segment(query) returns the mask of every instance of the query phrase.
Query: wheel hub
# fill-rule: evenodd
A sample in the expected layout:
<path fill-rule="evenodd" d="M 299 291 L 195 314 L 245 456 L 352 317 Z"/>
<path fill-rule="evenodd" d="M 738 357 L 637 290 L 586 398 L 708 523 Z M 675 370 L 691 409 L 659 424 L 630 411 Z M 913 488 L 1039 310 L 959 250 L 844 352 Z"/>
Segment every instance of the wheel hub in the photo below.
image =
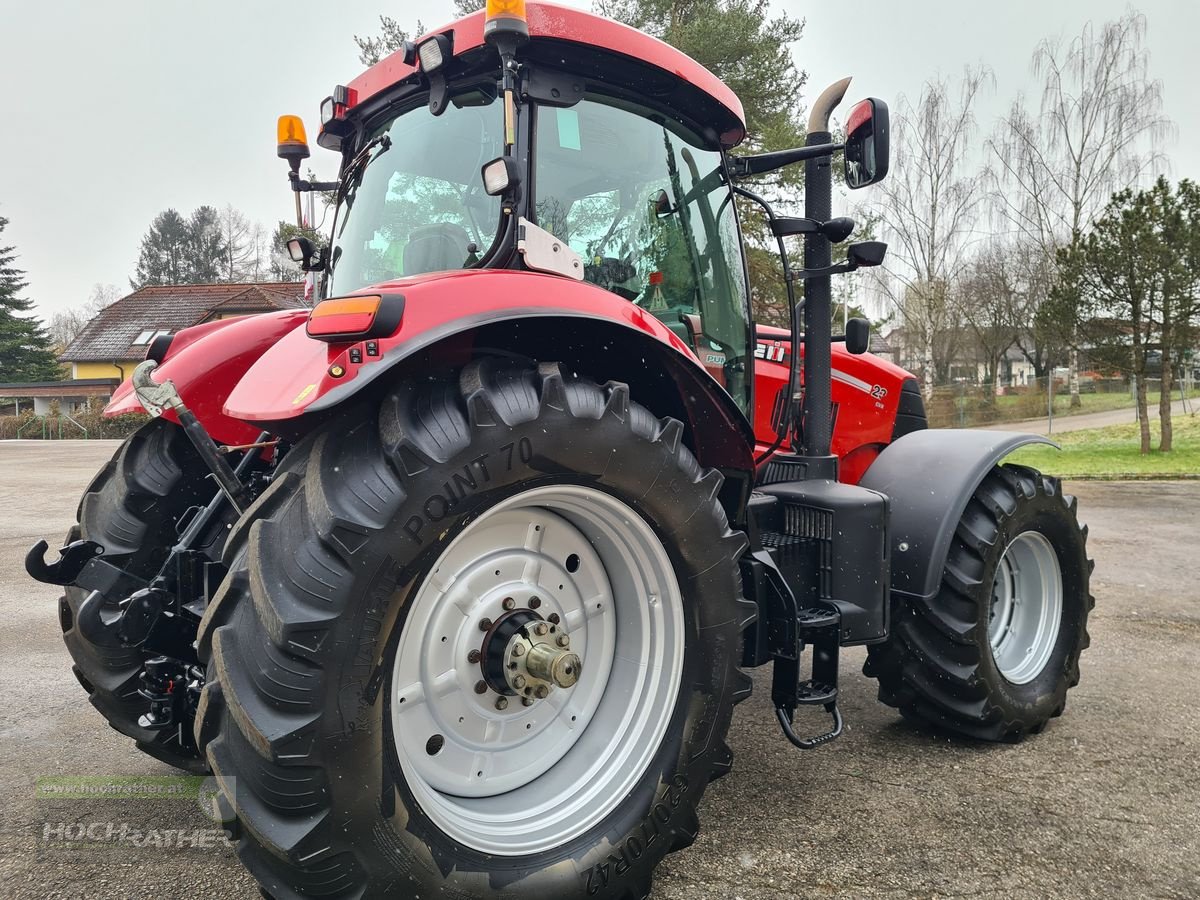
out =
<path fill-rule="evenodd" d="M 570 637 L 557 614 L 552 614 L 554 621 L 544 619 L 531 609 L 512 610 L 490 624 L 478 654 L 485 683 L 490 690 L 503 695 L 520 697 L 524 706 L 531 706 L 538 700 L 547 699 L 556 688 L 569 689 L 578 682 L 582 669 L 582 659 L 570 649 Z M 498 709 L 506 709 L 508 704 L 497 705 Z M 481 621 L 481 628 L 489 620 Z"/>
<path fill-rule="evenodd" d="M 992 596 L 988 620 L 988 638 L 993 657 L 1002 676 L 1012 683 L 1025 684 L 1037 677 L 1049 661 L 1057 641 L 1062 617 L 1063 599 L 1062 575 L 1053 546 L 1041 533 L 1026 530 L 1010 542 L 998 563 L 992 585 Z"/>

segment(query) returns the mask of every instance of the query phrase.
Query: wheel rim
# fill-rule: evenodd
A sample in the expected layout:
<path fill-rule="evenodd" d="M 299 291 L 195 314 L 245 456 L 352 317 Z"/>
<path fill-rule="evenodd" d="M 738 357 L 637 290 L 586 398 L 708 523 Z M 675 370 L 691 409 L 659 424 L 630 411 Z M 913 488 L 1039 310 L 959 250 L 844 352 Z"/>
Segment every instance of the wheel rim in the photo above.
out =
<path fill-rule="evenodd" d="M 665 547 L 642 517 L 610 494 L 578 484 L 533 489 L 508 498 L 469 524 L 444 551 L 412 599 L 393 665 L 391 702 L 394 743 L 406 781 L 425 814 L 450 837 L 483 853 L 506 856 L 534 853 L 564 844 L 598 823 L 625 798 L 657 752 L 676 701 L 683 666 L 685 629 L 681 591 Z M 506 697 L 507 708 L 497 708 L 502 694 L 482 676 L 485 661 L 475 656 L 500 629 L 503 618 L 521 613 L 569 635 L 570 649 L 583 659 L 577 682 L 525 707 L 520 696 Z"/>
<path fill-rule="evenodd" d="M 1028 530 L 1020 534 L 1007 546 L 994 575 L 988 629 L 988 636 L 992 654 L 1001 675 L 1010 682 L 1017 684 L 1027 683 L 1037 677 L 1045 667 L 1057 642 L 1062 614 L 1063 591 L 1061 572 L 1054 548 L 1044 535 Z"/>

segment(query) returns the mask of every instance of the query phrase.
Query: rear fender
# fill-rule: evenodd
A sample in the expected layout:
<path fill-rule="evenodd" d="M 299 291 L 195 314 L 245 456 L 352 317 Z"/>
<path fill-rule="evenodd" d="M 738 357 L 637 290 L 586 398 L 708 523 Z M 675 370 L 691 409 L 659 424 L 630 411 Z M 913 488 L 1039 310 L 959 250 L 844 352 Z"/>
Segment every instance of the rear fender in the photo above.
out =
<path fill-rule="evenodd" d="M 910 597 L 931 598 L 937 593 L 953 535 L 972 495 L 989 471 L 1005 457 L 1023 445 L 1040 443 L 1058 446 L 1041 435 L 997 431 L 934 429 L 908 433 L 884 449 L 859 482 L 861 486 L 883 493 L 890 498 L 891 586 L 893 602 Z"/>
<path fill-rule="evenodd" d="M 557 361 L 598 380 L 630 383 L 633 397 L 659 415 L 676 417 L 686 425 L 684 438 L 703 465 L 751 473 L 753 434 L 747 418 L 678 336 L 654 316 L 615 295 L 591 285 L 535 273 L 469 270 L 379 286 L 373 289 L 405 296 L 403 319 L 395 334 L 378 340 L 375 357 L 365 342 L 330 344 L 309 338 L 302 328 L 287 334 L 247 371 L 227 399 L 223 414 L 286 436 L 298 437 L 353 400 L 381 392 L 405 377 L 420 377 L 432 370 L 460 367 L 475 356 L 490 354 Z"/>
<path fill-rule="evenodd" d="M 237 444 L 251 442 L 263 429 L 223 413 L 225 399 L 254 363 L 273 345 L 286 335 L 298 329 L 303 333 L 303 326 L 308 314 L 308 310 L 288 310 L 279 312 L 220 320 L 181 330 L 175 335 L 154 376 L 159 381 L 171 380 L 185 403 L 219 443 Z M 127 379 L 118 387 L 104 413 L 109 416 L 145 412 L 133 391 L 131 381 Z M 163 416 L 178 422 L 174 413 L 167 409 Z"/>

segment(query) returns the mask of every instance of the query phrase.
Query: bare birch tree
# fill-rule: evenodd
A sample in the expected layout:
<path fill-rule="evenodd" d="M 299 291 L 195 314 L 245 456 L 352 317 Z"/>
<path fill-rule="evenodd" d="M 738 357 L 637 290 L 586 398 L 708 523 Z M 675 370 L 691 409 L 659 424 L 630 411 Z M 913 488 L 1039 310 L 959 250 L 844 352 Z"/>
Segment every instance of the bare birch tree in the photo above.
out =
<path fill-rule="evenodd" d="M 219 214 L 219 222 L 223 247 L 221 262 L 221 276 L 223 281 L 231 283 L 247 280 L 256 280 L 253 276 L 257 254 L 256 237 L 256 226 L 249 221 L 246 216 L 230 204 L 226 204 Z"/>
<path fill-rule="evenodd" d="M 1162 84 L 1149 78 L 1149 56 L 1145 47 L 1146 17 L 1131 9 L 1122 17 L 1098 27 L 1089 22 L 1073 40 L 1048 39 L 1039 44 L 1032 57 L 1031 69 L 1042 81 L 1040 104 L 1033 112 L 1019 98 L 989 142 L 997 176 L 997 196 L 1003 215 L 1020 234 L 1040 247 L 1046 261 L 1054 261 L 1057 249 L 1076 244 L 1115 192 L 1137 184 L 1165 163 L 1160 144 L 1174 129 L 1162 112 Z M 1069 333 L 1069 387 L 1072 406 L 1079 406 L 1078 341 Z"/>
<path fill-rule="evenodd" d="M 890 248 L 886 276 L 881 283 L 898 310 L 906 341 L 919 343 L 923 389 L 928 400 L 937 381 L 936 344 L 947 332 L 959 329 L 960 321 L 953 304 L 952 285 L 964 271 L 983 192 L 983 174 L 970 164 L 971 141 L 975 131 L 974 106 L 978 94 L 993 81 L 989 70 L 967 68 L 956 91 L 948 79 L 928 80 L 915 104 L 902 95 L 893 116 L 894 161 L 890 178 L 880 186 L 876 212 Z"/>

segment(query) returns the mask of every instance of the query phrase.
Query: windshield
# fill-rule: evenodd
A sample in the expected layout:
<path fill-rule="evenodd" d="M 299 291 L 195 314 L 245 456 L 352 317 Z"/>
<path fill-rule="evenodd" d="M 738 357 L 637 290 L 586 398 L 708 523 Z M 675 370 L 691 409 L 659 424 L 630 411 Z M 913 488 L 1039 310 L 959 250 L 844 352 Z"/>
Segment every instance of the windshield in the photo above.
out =
<path fill-rule="evenodd" d="M 483 165 L 503 153 L 498 103 L 457 107 L 452 102 L 441 117 L 432 116 L 426 104 L 395 117 L 367 135 L 365 164 L 347 173 L 351 177 L 338 213 L 331 258 L 330 289 L 344 293 L 390 279 L 475 265 L 493 243 L 500 218 L 500 199 L 484 193 L 480 172 Z M 385 134 L 390 141 L 376 140 Z"/>
<path fill-rule="evenodd" d="M 569 109 L 540 108 L 537 116 L 535 193 L 538 224 L 566 242 L 584 258 L 586 279 L 627 299 L 657 317 L 692 349 L 710 372 L 745 410 L 749 403 L 749 366 L 748 299 L 740 243 L 730 189 L 721 176 L 721 155 L 676 132 L 661 117 L 590 98 Z"/>

